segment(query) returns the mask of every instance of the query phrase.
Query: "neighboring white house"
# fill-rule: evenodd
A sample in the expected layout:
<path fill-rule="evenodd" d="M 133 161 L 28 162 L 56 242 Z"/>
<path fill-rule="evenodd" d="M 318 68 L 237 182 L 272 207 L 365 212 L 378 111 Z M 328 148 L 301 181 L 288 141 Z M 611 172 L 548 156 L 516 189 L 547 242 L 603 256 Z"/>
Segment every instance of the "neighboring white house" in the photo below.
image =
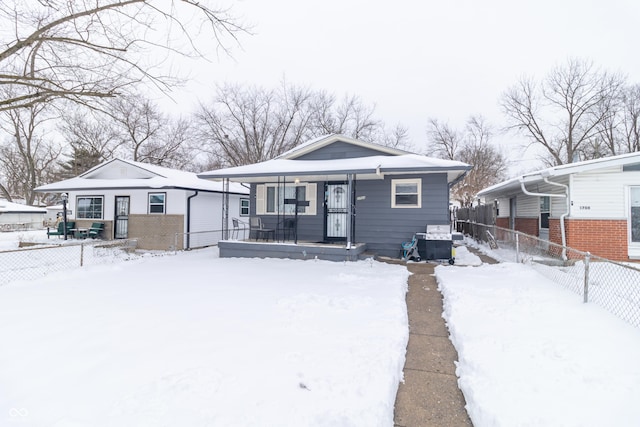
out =
<path fill-rule="evenodd" d="M 603 257 L 616 260 L 640 259 L 640 153 L 636 152 L 605 158 L 562 165 L 523 175 L 482 190 L 477 195 L 485 204 L 494 203 L 497 208 L 497 225 L 535 235 L 559 244 L 563 243 L 578 250 L 588 251 Z"/>
<path fill-rule="evenodd" d="M 37 192 L 68 194 L 68 221 L 75 221 L 75 228 L 89 228 L 93 222 L 100 222 L 105 224 L 104 239 L 120 239 L 137 238 L 139 247 L 147 249 L 167 249 L 173 246 L 178 235 L 177 248 L 191 248 L 215 243 L 222 237 L 223 221 L 222 199 L 225 195 L 223 184 L 201 179 L 194 173 L 121 159 L 114 159 L 101 164 L 74 178 L 38 187 Z M 230 183 L 227 193 L 229 197 L 229 217 L 249 216 L 249 190 L 240 184 Z"/>
<path fill-rule="evenodd" d="M 9 202 L 5 200 L 0 200 L 0 231 L 24 230 L 42 228 L 44 219 L 47 212 L 46 209 Z"/>

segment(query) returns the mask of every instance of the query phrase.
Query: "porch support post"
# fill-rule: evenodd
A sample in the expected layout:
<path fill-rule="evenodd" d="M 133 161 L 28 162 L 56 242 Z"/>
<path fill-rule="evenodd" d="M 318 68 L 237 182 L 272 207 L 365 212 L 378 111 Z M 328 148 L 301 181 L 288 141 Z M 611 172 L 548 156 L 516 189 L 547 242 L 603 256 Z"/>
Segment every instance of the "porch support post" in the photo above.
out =
<path fill-rule="evenodd" d="M 223 181 L 223 189 L 224 193 L 223 195 L 222 212 L 223 216 L 222 221 L 222 234 L 223 240 L 229 240 L 229 182 L 229 178 L 225 178 Z"/>
<path fill-rule="evenodd" d="M 347 237 L 346 248 L 350 250 L 354 242 L 354 232 L 353 228 L 355 214 L 354 197 L 354 184 L 355 174 L 347 174 L 347 186 L 348 184 L 347 193 L 347 225 L 346 223 L 347 231 Z"/>

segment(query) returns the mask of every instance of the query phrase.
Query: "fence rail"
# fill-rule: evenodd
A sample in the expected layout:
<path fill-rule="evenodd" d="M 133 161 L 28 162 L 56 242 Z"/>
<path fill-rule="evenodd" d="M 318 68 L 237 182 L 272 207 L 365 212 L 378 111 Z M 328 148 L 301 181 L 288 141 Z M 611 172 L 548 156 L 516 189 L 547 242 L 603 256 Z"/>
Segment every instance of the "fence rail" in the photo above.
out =
<path fill-rule="evenodd" d="M 636 327 L 640 327 L 640 265 L 616 262 L 565 246 L 560 245 L 520 232 L 496 226 L 458 220 L 456 224 L 457 230 L 489 245 L 496 256 L 502 260 L 529 264 L 548 278 L 582 297 L 584 302 L 591 302 L 597 304 Z"/>
<path fill-rule="evenodd" d="M 175 253 L 179 250 L 185 249 L 196 249 L 216 245 L 223 235 L 222 229 L 185 233 L 173 233 L 158 235 L 143 236 L 135 239 L 97 240 L 92 239 L 63 241 L 56 239 L 40 242 L 29 242 L 35 246 L 16 249 L 0 251 L 0 286 L 17 280 L 32 280 L 42 278 L 51 273 L 62 271 L 84 266 L 118 262 L 140 257 L 142 253 L 140 249 L 146 250 L 145 254 L 154 253 Z"/>

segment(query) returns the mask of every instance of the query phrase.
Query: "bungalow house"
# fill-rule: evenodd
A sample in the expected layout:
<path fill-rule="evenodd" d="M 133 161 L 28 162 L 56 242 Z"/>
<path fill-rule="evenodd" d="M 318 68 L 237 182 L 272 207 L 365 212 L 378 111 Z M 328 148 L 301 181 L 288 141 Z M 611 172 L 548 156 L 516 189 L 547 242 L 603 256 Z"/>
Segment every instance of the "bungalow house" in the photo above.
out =
<path fill-rule="evenodd" d="M 262 242 L 219 242 L 220 256 L 269 256 L 295 258 L 355 259 L 362 252 L 398 258 L 402 241 L 411 240 L 415 233 L 424 233 L 427 225 L 449 225 L 449 187 L 464 176 L 471 167 L 461 162 L 437 159 L 334 134 L 304 143 L 274 159 L 259 163 L 200 173 L 199 178 L 250 183 L 250 214 L 255 225 L 269 231 L 254 230 L 253 239 L 279 240 L 280 244 L 268 245 Z M 283 245 L 285 240 L 294 242 L 289 246 Z M 331 246 L 336 250 L 331 254 Z"/>
<path fill-rule="evenodd" d="M 0 231 L 7 231 L 33 229 L 42 228 L 44 219 L 47 212 L 45 208 L 42 208 L 9 202 L 5 200 L 0 200 Z"/>
<path fill-rule="evenodd" d="M 640 259 L 640 153 L 636 152 L 605 158 L 574 163 L 553 167 L 520 176 L 484 189 L 478 193 L 478 199 L 486 204 L 493 204 L 497 207 L 496 225 L 516 230 L 577 249 L 614 260 Z"/>
<path fill-rule="evenodd" d="M 63 193 L 67 195 L 68 220 L 74 220 L 76 228 L 89 228 L 93 222 L 104 223 L 103 239 L 137 239 L 139 248 L 167 250 L 176 244 L 175 236 L 178 235 L 177 249 L 205 246 L 217 242 L 221 237 L 223 226 L 223 199 L 229 199 L 225 204 L 228 208 L 227 215 L 236 216 L 248 216 L 248 189 L 240 184 L 231 184 L 226 192 L 222 184 L 200 179 L 193 173 L 121 159 L 114 159 L 103 163 L 76 177 L 36 188 L 37 192 L 52 193 Z"/>

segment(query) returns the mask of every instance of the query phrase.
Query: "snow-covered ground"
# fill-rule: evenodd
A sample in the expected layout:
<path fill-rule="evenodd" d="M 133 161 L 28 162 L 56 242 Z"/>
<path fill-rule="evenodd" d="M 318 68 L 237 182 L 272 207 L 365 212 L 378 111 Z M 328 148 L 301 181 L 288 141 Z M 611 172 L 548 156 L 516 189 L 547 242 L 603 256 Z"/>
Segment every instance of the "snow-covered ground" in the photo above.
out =
<path fill-rule="evenodd" d="M 547 279 L 529 266 L 513 263 L 455 268 L 436 266 L 436 275 L 445 303 L 444 316 L 450 331 L 450 337 L 458 352 L 457 373 L 471 419 L 476 427 L 545 426 L 640 426 L 640 329 L 634 327 L 594 304 L 584 304 L 574 293 Z"/>
<path fill-rule="evenodd" d="M 408 273 L 404 267 L 369 261 L 353 263 L 248 259 L 218 259 L 215 248 L 99 266 L 77 268 L 30 282 L 13 282 L 0 288 L 0 426 L 302 426 L 392 426 L 395 397 L 403 369 L 408 330 L 405 297 Z"/>
<path fill-rule="evenodd" d="M 289 426 L 392 426 L 395 396 L 402 374 L 408 331 L 405 300 L 407 269 L 377 262 L 337 263 L 318 261 L 219 259 L 214 248 L 161 257 L 150 257 L 73 269 L 30 282 L 13 282 L 0 288 L 0 426 Z M 457 373 L 474 426 L 640 426 L 640 331 L 593 304 L 585 304 L 573 293 L 548 280 L 526 265 L 511 263 L 479 266 L 480 260 L 463 246 L 456 250 L 456 266 L 437 266 L 436 276 L 445 298 L 444 316 L 459 354 Z"/>

